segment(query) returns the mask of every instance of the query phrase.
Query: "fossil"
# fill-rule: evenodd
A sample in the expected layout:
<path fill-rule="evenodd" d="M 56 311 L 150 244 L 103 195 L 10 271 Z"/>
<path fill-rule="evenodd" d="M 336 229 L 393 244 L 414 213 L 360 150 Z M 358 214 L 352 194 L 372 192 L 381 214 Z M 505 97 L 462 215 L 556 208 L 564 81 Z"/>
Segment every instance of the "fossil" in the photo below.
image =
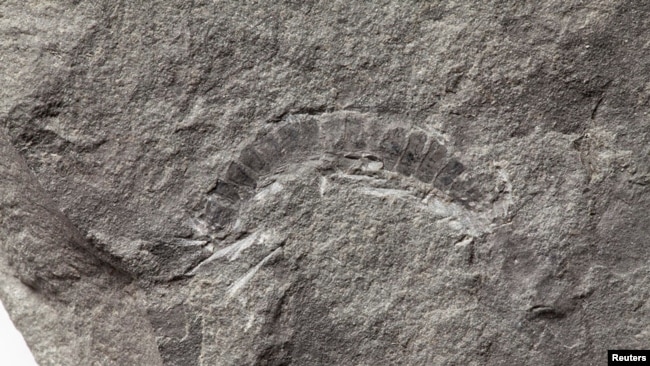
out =
<path fill-rule="evenodd" d="M 237 218 L 237 212 L 258 189 L 261 181 L 289 164 L 299 164 L 320 159 L 328 163 L 320 168 L 323 174 L 331 174 L 336 171 L 346 171 L 356 173 L 385 171 L 395 173 L 403 179 L 415 179 L 450 201 L 457 201 L 470 209 L 491 200 L 485 192 L 472 191 L 471 174 L 465 174 L 467 179 L 459 184 L 453 185 L 468 169 L 461 161 L 458 152 L 439 138 L 405 122 L 395 122 L 387 124 L 383 121 L 377 121 L 375 115 L 351 111 L 335 111 L 316 114 L 288 114 L 278 121 L 269 124 L 241 149 L 236 158 L 228 162 L 224 172 L 218 176 L 214 185 L 207 192 L 201 219 L 205 221 L 215 230 L 227 229 Z"/>

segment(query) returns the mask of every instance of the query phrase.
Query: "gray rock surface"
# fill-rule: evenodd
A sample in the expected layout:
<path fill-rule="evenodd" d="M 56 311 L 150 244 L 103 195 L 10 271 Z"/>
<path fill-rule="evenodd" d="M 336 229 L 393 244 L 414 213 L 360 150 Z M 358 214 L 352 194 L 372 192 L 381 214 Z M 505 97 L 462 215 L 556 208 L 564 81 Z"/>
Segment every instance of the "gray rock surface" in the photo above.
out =
<path fill-rule="evenodd" d="M 140 1 L 5 0 L 0 7 L 0 296 L 41 365 L 602 365 L 608 348 L 641 349 L 650 345 L 650 217 L 650 83 L 650 6 L 641 1 L 288 1 Z"/>

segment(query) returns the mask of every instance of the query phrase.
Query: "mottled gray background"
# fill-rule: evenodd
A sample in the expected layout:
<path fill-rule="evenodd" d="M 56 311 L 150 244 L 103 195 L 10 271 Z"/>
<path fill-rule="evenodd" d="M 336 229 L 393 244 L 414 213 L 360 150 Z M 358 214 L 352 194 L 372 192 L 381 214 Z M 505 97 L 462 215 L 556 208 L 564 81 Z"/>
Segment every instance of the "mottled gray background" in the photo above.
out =
<path fill-rule="evenodd" d="M 41 365 L 605 365 L 607 348 L 647 348 L 650 341 L 649 291 L 650 129 L 649 109 L 650 5 L 637 1 L 100 1 L 4 1 L 0 3 L 0 295 Z"/>

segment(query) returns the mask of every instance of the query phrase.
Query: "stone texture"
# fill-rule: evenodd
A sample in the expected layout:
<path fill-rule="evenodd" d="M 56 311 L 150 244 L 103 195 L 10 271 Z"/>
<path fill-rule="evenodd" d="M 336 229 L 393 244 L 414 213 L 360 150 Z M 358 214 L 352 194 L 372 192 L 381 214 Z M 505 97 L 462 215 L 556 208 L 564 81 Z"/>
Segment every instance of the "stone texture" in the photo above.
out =
<path fill-rule="evenodd" d="M 524 365 L 605 365 L 606 349 L 647 348 L 650 343 L 649 271 L 650 153 L 649 87 L 650 5 L 637 1 L 306 1 L 0 1 L 0 297 L 41 365 Z"/>

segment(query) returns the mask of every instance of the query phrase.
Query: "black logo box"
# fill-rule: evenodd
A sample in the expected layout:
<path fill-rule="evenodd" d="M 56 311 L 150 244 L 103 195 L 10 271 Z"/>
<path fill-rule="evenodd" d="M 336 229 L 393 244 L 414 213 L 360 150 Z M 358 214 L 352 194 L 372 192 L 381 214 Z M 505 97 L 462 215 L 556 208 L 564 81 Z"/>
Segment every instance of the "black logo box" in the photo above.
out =
<path fill-rule="evenodd" d="M 613 366 L 634 365 L 639 366 L 650 365 L 650 350 L 608 350 L 608 366 Z"/>

